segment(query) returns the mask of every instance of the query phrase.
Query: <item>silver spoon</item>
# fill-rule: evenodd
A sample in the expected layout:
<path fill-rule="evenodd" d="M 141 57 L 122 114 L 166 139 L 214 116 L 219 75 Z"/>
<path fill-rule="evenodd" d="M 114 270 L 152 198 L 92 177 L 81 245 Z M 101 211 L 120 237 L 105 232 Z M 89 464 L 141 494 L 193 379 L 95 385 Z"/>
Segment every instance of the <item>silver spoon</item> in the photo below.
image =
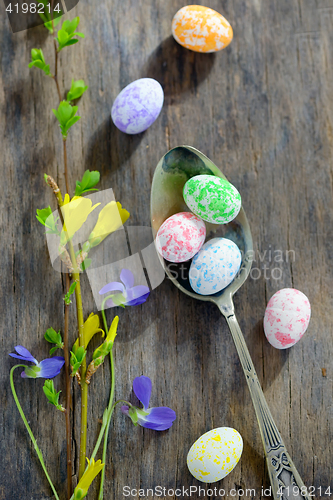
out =
<path fill-rule="evenodd" d="M 242 264 L 237 277 L 227 288 L 213 295 L 205 296 L 195 293 L 190 286 L 188 278 L 189 263 L 180 265 L 172 264 L 172 273 L 168 262 L 159 257 L 168 277 L 182 292 L 196 299 L 215 303 L 225 317 L 231 332 L 238 353 L 249 388 L 257 418 L 264 448 L 269 476 L 272 488 L 272 495 L 275 500 L 281 499 L 300 500 L 305 498 L 311 500 L 308 492 L 287 451 L 267 404 L 252 361 L 234 312 L 233 296 L 247 278 L 251 268 L 253 257 L 253 245 L 251 233 L 245 212 L 242 207 L 237 217 L 229 224 L 222 226 L 218 226 L 206 223 L 207 235 L 218 227 L 220 231 L 224 230 L 223 236 L 235 242 L 241 250 L 242 256 Z M 191 146 L 180 146 L 171 150 L 162 157 L 157 166 L 153 178 L 151 194 L 151 219 L 154 238 L 163 222 L 172 215 L 179 212 L 189 211 L 183 199 L 183 186 L 189 178 L 202 174 L 214 175 L 226 179 L 222 172 L 203 154 Z M 178 267 L 179 273 L 174 271 Z"/>

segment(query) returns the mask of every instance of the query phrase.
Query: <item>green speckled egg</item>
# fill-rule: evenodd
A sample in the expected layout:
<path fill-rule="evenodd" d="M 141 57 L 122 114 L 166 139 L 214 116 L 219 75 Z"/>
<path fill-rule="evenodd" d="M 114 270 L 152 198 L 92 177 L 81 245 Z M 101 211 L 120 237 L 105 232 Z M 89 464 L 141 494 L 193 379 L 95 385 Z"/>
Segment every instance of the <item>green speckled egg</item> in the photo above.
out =
<path fill-rule="evenodd" d="M 186 182 L 183 192 L 184 199 L 186 204 L 193 213 L 205 221 L 215 224 L 226 224 L 233 220 L 239 213 L 241 206 L 241 196 L 235 187 L 225 179 L 212 175 L 199 175 L 193 177 Z"/>

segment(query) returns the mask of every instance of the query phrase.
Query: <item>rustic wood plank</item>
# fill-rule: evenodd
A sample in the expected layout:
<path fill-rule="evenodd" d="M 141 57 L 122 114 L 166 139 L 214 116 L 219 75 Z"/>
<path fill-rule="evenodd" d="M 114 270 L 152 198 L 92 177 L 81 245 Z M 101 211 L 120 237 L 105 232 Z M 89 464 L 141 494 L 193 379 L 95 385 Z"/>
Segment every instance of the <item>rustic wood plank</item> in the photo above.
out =
<path fill-rule="evenodd" d="M 101 189 L 112 187 L 116 196 L 131 213 L 130 225 L 149 225 L 150 184 L 156 163 L 169 148 L 182 144 L 193 145 L 210 157 L 242 193 L 243 205 L 251 223 L 256 253 L 253 274 L 234 298 L 237 314 L 273 415 L 306 485 L 327 488 L 332 482 L 332 337 L 333 233 L 332 179 L 333 127 L 332 81 L 333 7 L 331 0 L 308 0 L 303 2 L 273 1 L 211 0 L 208 5 L 224 14 L 234 27 L 234 40 L 228 49 L 216 55 L 194 54 L 177 45 L 170 36 L 171 19 L 183 3 L 179 0 L 156 2 L 107 0 L 104 4 L 82 0 L 69 16 L 80 15 L 86 40 L 60 53 L 60 84 L 68 90 L 71 78 L 84 78 L 90 89 L 79 102 L 81 119 L 68 140 L 71 187 L 86 168 L 101 170 Z M 150 488 L 158 485 L 173 488 L 200 484 L 187 471 L 186 458 L 189 447 L 204 432 L 216 426 L 234 426 L 244 438 L 244 452 L 239 466 L 219 484 L 228 492 L 232 488 L 255 488 L 258 498 L 262 486 L 269 487 L 261 442 L 249 393 L 227 325 L 214 305 L 195 302 L 178 292 L 167 279 L 142 306 L 120 311 L 120 324 L 115 351 L 117 383 L 116 397 L 133 398 L 130 387 L 134 376 L 145 374 L 153 379 L 152 405 L 170 405 L 178 414 L 172 430 L 160 434 L 134 427 L 117 410 L 110 431 L 110 451 L 107 461 L 105 498 L 121 498 L 123 486 Z M 18 497 L 32 500 L 51 498 L 51 494 L 8 389 L 9 352 L 20 342 L 42 359 L 49 351 L 42 338 L 47 327 L 63 328 L 62 280 L 50 265 L 43 233 L 35 218 L 35 210 L 54 202 L 41 176 L 49 171 L 64 187 L 61 138 L 50 109 L 58 103 L 54 83 L 27 67 L 32 47 L 42 47 L 48 61 L 53 59 L 52 44 L 41 27 L 12 35 L 3 6 L 0 35 L 1 45 L 0 119 L 2 188 L 0 203 L 1 237 L 0 297 L 2 305 L 1 340 L 1 396 L 0 427 L 1 437 L 0 500 L 10 500 Z M 25 381 L 16 377 L 18 394 L 63 499 L 66 478 L 64 422 L 44 400 L 41 381 Z M 309 331 L 298 345 L 287 351 L 275 351 L 264 338 L 262 320 L 267 301 L 277 289 L 294 286 L 308 295 L 313 309 Z M 131 138 L 119 132 L 110 121 L 110 107 L 122 87 L 142 76 L 156 77 L 164 87 L 166 99 L 160 118 L 146 133 Z M 108 394 L 109 370 L 106 365 L 92 381 L 89 414 L 89 449 L 92 449 Z M 84 278 L 85 316 L 95 309 L 88 281 Z M 76 317 L 72 309 L 71 335 L 74 339 Z M 75 389 L 74 405 L 78 408 L 80 395 Z M 55 385 L 63 388 L 63 376 Z"/>

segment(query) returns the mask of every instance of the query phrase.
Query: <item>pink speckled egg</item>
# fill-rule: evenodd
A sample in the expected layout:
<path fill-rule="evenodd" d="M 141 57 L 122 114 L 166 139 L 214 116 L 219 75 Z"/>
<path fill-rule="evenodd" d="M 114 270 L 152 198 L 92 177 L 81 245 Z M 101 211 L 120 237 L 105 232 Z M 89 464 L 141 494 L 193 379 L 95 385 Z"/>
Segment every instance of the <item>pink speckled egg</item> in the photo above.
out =
<path fill-rule="evenodd" d="M 311 313 L 311 307 L 308 298 L 301 292 L 295 289 L 286 288 L 278 291 L 272 296 L 267 305 L 264 318 L 264 329 L 267 339 L 272 346 L 279 349 L 286 349 L 296 344 L 303 336 L 309 324 Z"/>
<path fill-rule="evenodd" d="M 187 212 L 181 212 L 169 217 L 161 226 L 158 231 L 156 239 L 156 247 L 161 256 L 168 261 L 176 263 L 184 262 L 189 260 L 199 251 L 203 244 L 205 239 L 206 233 L 205 223 L 194 214 Z"/>

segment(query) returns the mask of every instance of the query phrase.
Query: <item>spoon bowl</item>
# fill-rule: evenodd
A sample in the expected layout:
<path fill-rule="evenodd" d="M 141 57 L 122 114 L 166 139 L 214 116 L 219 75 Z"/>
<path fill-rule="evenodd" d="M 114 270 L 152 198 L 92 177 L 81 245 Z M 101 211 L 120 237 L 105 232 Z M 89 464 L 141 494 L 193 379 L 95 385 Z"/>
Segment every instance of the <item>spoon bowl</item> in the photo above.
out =
<path fill-rule="evenodd" d="M 214 302 L 227 320 L 241 363 L 249 388 L 257 418 L 263 443 L 272 490 L 273 499 L 278 500 L 284 498 L 292 500 L 310 499 L 309 495 L 303 493 L 305 486 L 294 465 L 287 451 L 267 404 L 242 333 L 235 315 L 232 297 L 245 281 L 250 273 L 253 257 L 253 243 L 249 224 L 244 210 L 242 207 L 237 217 L 230 223 L 222 225 L 212 224 L 205 222 L 207 238 L 222 236 L 233 241 L 241 251 L 242 259 L 240 270 L 234 280 L 225 288 L 219 292 L 212 295 L 200 295 L 192 290 L 188 278 L 190 262 L 178 264 L 166 261 L 157 253 L 167 275 L 177 288 L 189 296 L 198 300 Z M 160 227 L 167 218 L 179 212 L 190 212 L 183 198 L 183 188 L 186 182 L 192 177 L 203 174 L 212 175 L 225 179 L 226 178 L 216 165 L 201 152 L 190 146 L 179 146 L 171 150 L 162 157 L 157 166 L 153 177 L 151 195 L 151 221 L 154 240 Z"/>

